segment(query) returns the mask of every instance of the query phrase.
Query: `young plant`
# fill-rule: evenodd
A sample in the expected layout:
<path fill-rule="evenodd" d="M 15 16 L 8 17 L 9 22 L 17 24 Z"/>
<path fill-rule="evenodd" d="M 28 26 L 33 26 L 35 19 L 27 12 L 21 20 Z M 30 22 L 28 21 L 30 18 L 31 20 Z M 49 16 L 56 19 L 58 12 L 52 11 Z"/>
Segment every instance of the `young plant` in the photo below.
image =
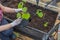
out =
<path fill-rule="evenodd" d="M 22 8 L 23 12 L 27 12 L 27 7 L 24 7 Z"/>
<path fill-rule="evenodd" d="M 19 13 L 18 12 L 16 17 L 18 18 L 21 18 L 21 14 Z"/>
<path fill-rule="evenodd" d="M 48 22 L 45 22 L 44 25 L 44 27 L 47 27 L 48 26 Z"/>
<path fill-rule="evenodd" d="M 43 14 L 44 15 L 42 11 L 43 10 L 37 10 L 36 15 L 37 13 L 38 17 L 43 18 Z"/>
<path fill-rule="evenodd" d="M 24 3 L 22 2 L 21 1 L 18 5 L 18 8 L 23 8 Z"/>
<path fill-rule="evenodd" d="M 18 9 L 23 8 L 23 4 L 24 6 L 23 2 L 20 2 L 18 5 Z M 16 16 L 17 18 L 21 17 L 21 14 L 19 13 L 18 12 Z"/>
<path fill-rule="evenodd" d="M 30 14 L 28 13 L 23 13 L 22 16 L 22 18 L 28 20 L 30 18 Z"/>
<path fill-rule="evenodd" d="M 27 7 L 23 7 L 23 3 L 25 2 L 20 2 L 18 5 L 18 9 L 21 8 L 22 8 L 23 11 L 21 16 L 21 13 L 17 13 L 17 16 L 15 17 L 19 18 L 20 16 L 20 18 L 28 20 L 30 18 L 30 14 L 28 13 L 27 12 Z M 24 1 L 25 0 L 23 0 L 23 1 Z"/>
<path fill-rule="evenodd" d="M 30 14 L 28 13 L 27 12 L 27 7 L 23 7 L 22 10 L 23 10 L 22 17 L 24 19 L 28 20 L 30 18 Z"/>

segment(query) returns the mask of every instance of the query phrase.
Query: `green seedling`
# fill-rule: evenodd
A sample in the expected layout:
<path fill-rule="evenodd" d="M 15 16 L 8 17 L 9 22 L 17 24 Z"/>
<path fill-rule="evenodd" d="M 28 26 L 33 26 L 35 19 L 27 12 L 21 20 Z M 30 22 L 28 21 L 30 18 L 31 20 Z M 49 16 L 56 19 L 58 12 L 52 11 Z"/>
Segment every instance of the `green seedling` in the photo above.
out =
<path fill-rule="evenodd" d="M 42 10 L 37 10 L 36 15 L 37 13 L 38 17 L 42 18 L 44 14 L 43 14 Z"/>
<path fill-rule="evenodd" d="M 44 25 L 44 27 L 47 27 L 48 26 L 48 22 L 45 22 Z"/>
<path fill-rule="evenodd" d="M 23 12 L 27 12 L 27 7 L 24 7 L 22 8 Z"/>
<path fill-rule="evenodd" d="M 19 13 L 18 12 L 16 17 L 19 18 L 26 19 L 27 21 L 30 17 L 30 14 L 25 12 L 27 12 L 27 7 L 23 7 L 23 2 L 20 2 L 18 5 L 18 9 L 21 8 L 22 8 L 23 11 L 22 15 Z"/>
<path fill-rule="evenodd" d="M 26 3 L 26 0 L 22 0 L 22 1 Z"/>
<path fill-rule="evenodd" d="M 21 18 L 21 14 L 19 13 L 17 13 L 17 18 Z"/>
<path fill-rule="evenodd" d="M 22 16 L 22 18 L 28 20 L 30 18 L 30 14 L 28 13 L 23 13 Z"/>
<path fill-rule="evenodd" d="M 18 5 L 18 8 L 23 8 L 24 3 L 22 2 L 21 1 Z"/>
<path fill-rule="evenodd" d="M 18 5 L 18 9 L 23 8 L 23 2 L 20 2 Z M 17 18 L 21 17 L 21 14 L 19 13 L 18 12 L 16 16 Z"/>

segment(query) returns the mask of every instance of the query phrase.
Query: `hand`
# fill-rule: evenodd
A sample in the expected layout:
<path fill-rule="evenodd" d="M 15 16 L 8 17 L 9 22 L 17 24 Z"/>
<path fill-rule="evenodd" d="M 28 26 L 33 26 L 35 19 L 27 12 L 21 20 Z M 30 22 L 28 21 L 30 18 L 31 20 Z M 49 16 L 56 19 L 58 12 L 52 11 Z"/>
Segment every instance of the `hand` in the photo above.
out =
<path fill-rule="evenodd" d="M 23 10 L 21 9 L 14 9 L 16 13 L 21 12 Z"/>
<path fill-rule="evenodd" d="M 20 18 L 17 19 L 11 23 L 12 27 L 13 27 L 21 23 L 22 19 Z"/>

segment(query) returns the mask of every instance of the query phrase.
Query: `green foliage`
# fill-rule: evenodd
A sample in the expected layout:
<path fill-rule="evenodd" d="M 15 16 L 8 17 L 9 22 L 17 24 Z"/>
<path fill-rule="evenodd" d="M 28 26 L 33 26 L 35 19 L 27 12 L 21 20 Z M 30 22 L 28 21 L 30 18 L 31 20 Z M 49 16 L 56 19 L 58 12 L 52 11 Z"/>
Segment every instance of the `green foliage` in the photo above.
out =
<path fill-rule="evenodd" d="M 48 26 L 48 22 L 45 22 L 44 25 L 44 27 L 47 27 Z"/>
<path fill-rule="evenodd" d="M 42 18 L 44 14 L 43 14 L 42 10 L 37 10 L 36 15 L 37 13 L 38 17 Z"/>
<path fill-rule="evenodd" d="M 18 17 L 16 18 L 22 17 L 20 18 L 28 20 L 30 18 L 30 14 L 28 13 L 27 12 L 27 7 L 23 7 L 25 1 L 26 3 L 26 0 L 25 0 L 21 0 L 24 2 L 20 2 L 18 5 L 18 9 L 21 8 L 22 8 L 23 11 L 21 16 L 20 12 L 19 14 L 18 12 L 16 17 Z"/>
<path fill-rule="evenodd" d="M 24 6 L 23 2 L 20 2 L 18 5 L 18 9 L 23 8 L 23 4 Z M 18 12 L 16 16 L 17 18 L 21 17 L 21 14 L 19 13 Z"/>
<path fill-rule="evenodd" d="M 16 17 L 18 18 L 21 18 L 21 14 L 19 13 L 18 12 Z"/>
<path fill-rule="evenodd" d="M 23 13 L 22 16 L 22 18 L 28 20 L 30 18 L 30 14 L 28 13 Z"/>
<path fill-rule="evenodd" d="M 27 7 L 24 7 L 22 8 L 23 12 L 27 12 Z"/>
<path fill-rule="evenodd" d="M 23 8 L 24 3 L 22 2 L 21 1 L 18 5 L 18 8 Z"/>

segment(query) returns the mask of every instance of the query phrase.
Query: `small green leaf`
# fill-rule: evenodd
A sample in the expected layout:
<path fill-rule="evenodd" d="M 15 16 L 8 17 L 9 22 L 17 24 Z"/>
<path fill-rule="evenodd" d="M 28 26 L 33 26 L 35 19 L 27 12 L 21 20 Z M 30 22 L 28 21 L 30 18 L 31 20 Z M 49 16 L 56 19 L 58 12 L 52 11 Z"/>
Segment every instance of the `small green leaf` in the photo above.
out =
<path fill-rule="evenodd" d="M 44 25 L 44 27 L 47 27 L 48 26 L 48 22 L 45 22 Z"/>
<path fill-rule="evenodd" d="M 23 8 L 23 2 L 21 2 L 18 4 L 18 8 Z"/>
<path fill-rule="evenodd" d="M 30 14 L 28 13 L 23 13 L 22 16 L 22 18 L 28 20 L 30 18 Z"/>
<path fill-rule="evenodd" d="M 16 17 L 19 18 L 21 18 L 21 14 L 19 13 L 17 13 Z"/>
<path fill-rule="evenodd" d="M 27 12 L 27 7 L 23 7 L 22 11 L 23 9 L 23 12 Z"/>
<path fill-rule="evenodd" d="M 25 0 L 21 0 L 26 3 L 28 1 Z"/>
<path fill-rule="evenodd" d="M 23 2 L 20 2 L 18 5 L 18 9 L 21 8 L 23 8 Z M 22 17 L 21 16 L 21 14 L 19 13 L 17 13 L 16 18 Z"/>
<path fill-rule="evenodd" d="M 36 15 L 37 13 L 38 17 L 42 18 L 44 14 L 43 14 L 42 10 L 37 10 Z"/>

